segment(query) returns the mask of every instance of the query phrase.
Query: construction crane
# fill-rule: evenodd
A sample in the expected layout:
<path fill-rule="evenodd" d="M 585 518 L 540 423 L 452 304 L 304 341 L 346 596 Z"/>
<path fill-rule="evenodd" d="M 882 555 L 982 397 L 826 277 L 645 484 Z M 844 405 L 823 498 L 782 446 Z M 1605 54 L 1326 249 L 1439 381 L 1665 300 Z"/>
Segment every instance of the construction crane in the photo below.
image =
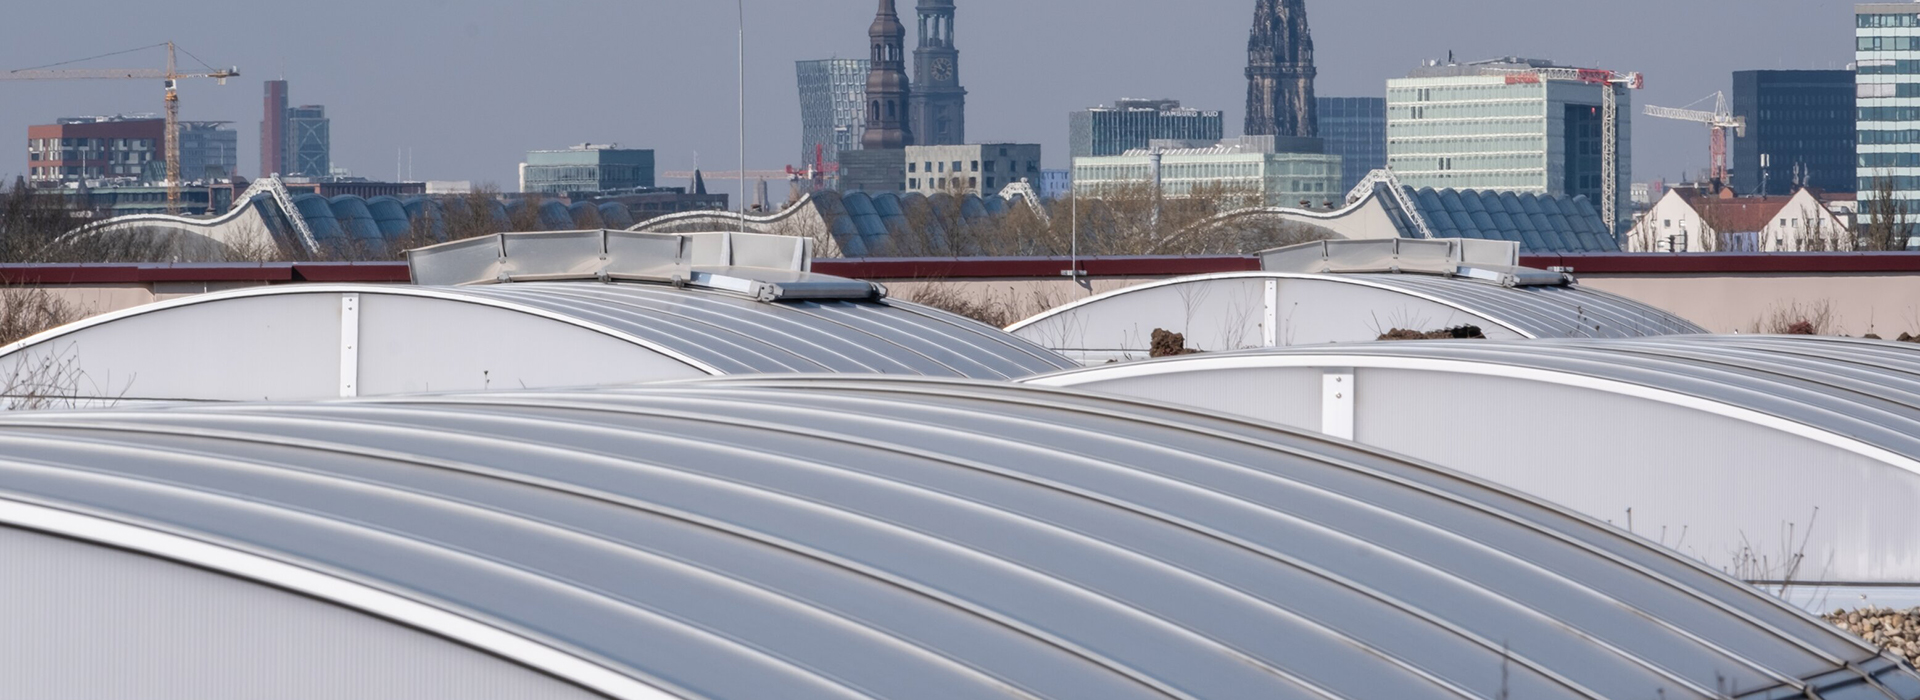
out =
<path fill-rule="evenodd" d="M 1552 66 L 1529 67 L 1480 66 L 1480 74 L 1505 76 L 1507 84 L 1532 84 L 1547 81 L 1571 81 L 1603 86 L 1602 111 L 1602 206 L 1597 207 L 1609 232 L 1617 235 L 1620 231 L 1619 208 L 1620 143 L 1621 117 L 1619 106 L 1622 89 L 1640 90 L 1644 88 L 1644 76 L 1640 73 Z"/>
<path fill-rule="evenodd" d="M 1674 108 L 1647 106 L 1644 111 L 1648 116 L 1707 124 L 1711 131 L 1710 152 L 1711 177 L 1713 182 L 1727 183 L 1729 174 L 1728 131 L 1732 130 L 1737 137 L 1745 137 L 1745 118 L 1731 114 L 1725 92 L 1717 92 L 1693 104 L 1697 105 L 1711 99 L 1716 104 L 1712 112 L 1687 108 Z"/>
<path fill-rule="evenodd" d="M 0 80 L 163 80 L 165 92 L 165 161 L 167 172 L 167 196 L 168 212 L 178 214 L 180 207 L 180 191 L 179 108 L 178 81 L 183 79 L 212 78 L 223 86 L 227 79 L 241 75 L 238 68 L 218 69 L 206 66 L 207 72 L 182 73 L 178 69 L 175 44 L 170 41 L 162 44 L 35 68 L 0 73 Z M 167 49 L 167 60 L 165 69 L 48 69 L 57 66 L 161 47 Z"/>

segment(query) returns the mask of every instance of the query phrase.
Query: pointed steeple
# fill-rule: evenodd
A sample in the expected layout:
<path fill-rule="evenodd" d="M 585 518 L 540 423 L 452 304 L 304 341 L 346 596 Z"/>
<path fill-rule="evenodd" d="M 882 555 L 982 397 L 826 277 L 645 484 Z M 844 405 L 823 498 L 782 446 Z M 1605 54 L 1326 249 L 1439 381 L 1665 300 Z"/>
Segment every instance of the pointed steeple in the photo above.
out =
<path fill-rule="evenodd" d="M 1313 45 L 1306 15 L 1305 0 L 1258 0 L 1249 42 L 1249 63 L 1245 74 L 1249 82 L 1244 133 L 1248 135 L 1270 135 L 1284 137 L 1317 137 L 1317 112 L 1313 82 L 1317 74 L 1313 57 Z"/>
<path fill-rule="evenodd" d="M 870 28 L 871 66 L 867 87 L 868 106 L 865 131 L 862 141 L 863 148 L 872 150 L 901 149 L 911 142 L 907 111 L 910 94 L 910 82 L 905 70 L 904 48 L 906 29 L 899 19 L 894 0 L 880 0 L 876 17 Z"/>
<path fill-rule="evenodd" d="M 704 195 L 708 194 L 707 188 L 702 173 L 697 167 L 692 176 L 691 194 L 698 195 Z"/>

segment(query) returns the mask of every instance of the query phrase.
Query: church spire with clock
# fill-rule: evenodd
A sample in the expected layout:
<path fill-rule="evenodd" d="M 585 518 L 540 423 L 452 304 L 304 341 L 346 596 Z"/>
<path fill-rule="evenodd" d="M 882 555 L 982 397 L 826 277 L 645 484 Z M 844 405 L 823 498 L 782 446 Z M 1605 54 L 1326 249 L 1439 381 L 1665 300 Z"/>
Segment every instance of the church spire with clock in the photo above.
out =
<path fill-rule="evenodd" d="M 959 55 L 954 39 L 955 6 L 953 0 L 918 0 L 918 46 L 915 52 L 915 89 L 910 99 L 910 122 L 916 145 L 965 145 L 965 103 L 967 92 L 960 84 Z"/>

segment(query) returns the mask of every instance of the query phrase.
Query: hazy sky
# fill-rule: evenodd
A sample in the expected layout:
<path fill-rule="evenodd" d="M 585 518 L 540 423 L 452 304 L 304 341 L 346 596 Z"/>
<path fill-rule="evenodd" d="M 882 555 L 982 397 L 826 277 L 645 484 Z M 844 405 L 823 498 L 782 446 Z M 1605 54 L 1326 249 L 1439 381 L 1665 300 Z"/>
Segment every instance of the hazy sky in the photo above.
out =
<path fill-rule="evenodd" d="M 735 4 L 724 0 L 331 0 L 322 3 L 96 0 L 93 2 L 7 2 L 0 67 L 9 70 L 173 40 L 215 66 L 238 65 L 245 76 L 224 86 L 189 80 L 183 90 L 183 119 L 236 121 L 242 174 L 256 175 L 262 80 L 285 76 L 294 104 L 325 104 L 333 120 L 334 162 L 364 177 L 394 178 L 397 149 L 412 149 L 416 178 L 490 181 L 511 189 L 524 151 L 593 141 L 656 149 L 661 172 L 688 168 L 733 169 L 737 160 Z M 1308 0 L 1324 96 L 1380 96 L 1386 80 L 1451 50 L 1463 60 L 1514 54 L 1646 73 L 1648 85 L 1635 102 L 1680 106 L 1729 87 L 1732 70 L 1841 67 L 1851 59 L 1851 2 L 1801 0 Z M 1173 97 L 1195 107 L 1226 110 L 1229 136 L 1238 133 L 1244 114 L 1245 46 L 1254 0 L 956 0 L 970 141 L 1041 142 L 1050 168 L 1066 166 L 1067 112 L 1122 97 Z M 802 160 L 794 60 L 862 56 L 875 0 L 747 0 L 748 161 L 753 169 L 776 169 Z M 0 133 L 13 135 L 16 149 L 0 163 L 6 181 L 25 169 L 24 127 L 69 115 L 161 111 L 161 86 L 131 81 L 73 83 L 0 81 Z M 1635 120 L 1635 178 L 1675 177 L 1706 166 L 1705 127 L 1640 117 Z M 99 67 L 158 67 L 163 54 L 155 51 L 94 62 Z"/>

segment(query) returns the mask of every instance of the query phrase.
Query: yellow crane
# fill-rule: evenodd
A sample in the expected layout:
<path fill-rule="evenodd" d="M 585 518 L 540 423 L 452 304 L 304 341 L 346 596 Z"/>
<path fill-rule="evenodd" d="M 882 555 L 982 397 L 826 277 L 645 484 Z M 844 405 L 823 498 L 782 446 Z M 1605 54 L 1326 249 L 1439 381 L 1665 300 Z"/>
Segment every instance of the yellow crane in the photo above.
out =
<path fill-rule="evenodd" d="M 0 80 L 163 80 L 165 90 L 165 161 L 167 172 L 167 200 L 169 213 L 178 213 L 180 194 L 180 161 L 178 115 L 179 109 L 178 80 L 209 77 L 224 86 L 226 79 L 241 75 L 238 68 L 218 69 L 207 67 L 207 72 L 182 73 L 178 69 L 175 44 L 170 41 L 162 44 L 35 68 L 0 73 Z M 167 60 L 165 69 L 50 69 L 57 66 L 161 47 L 167 49 Z"/>

